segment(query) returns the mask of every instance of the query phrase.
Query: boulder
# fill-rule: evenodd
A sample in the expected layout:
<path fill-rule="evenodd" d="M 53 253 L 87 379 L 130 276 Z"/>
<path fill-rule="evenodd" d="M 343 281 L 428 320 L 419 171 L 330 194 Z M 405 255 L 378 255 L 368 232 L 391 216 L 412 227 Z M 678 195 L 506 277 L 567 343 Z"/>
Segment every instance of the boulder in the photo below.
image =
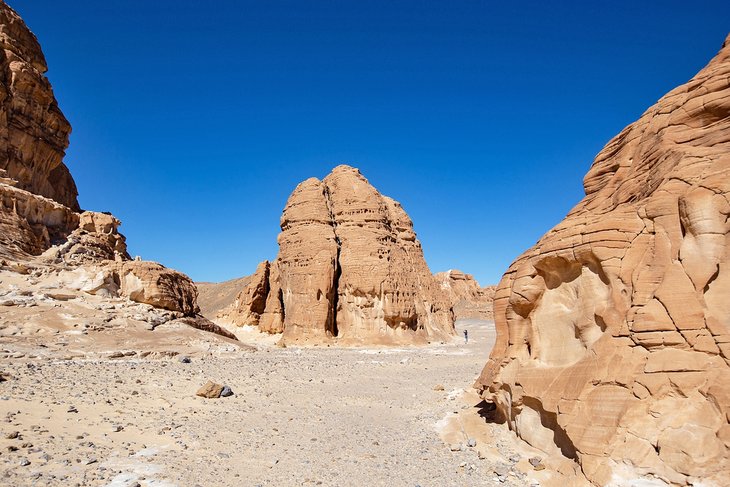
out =
<path fill-rule="evenodd" d="M 0 170 L 4 170 L 4 177 L 11 179 L 15 187 L 57 202 L 73 211 L 78 211 L 77 190 L 74 181 L 62 160 L 69 143 L 70 125 L 60 110 L 49 82 L 45 75 L 47 68 L 44 56 L 35 35 L 28 29 L 23 20 L 3 1 L 0 6 L 0 107 Z"/>
<path fill-rule="evenodd" d="M 207 381 L 196 393 L 196 395 L 201 397 L 208 398 L 220 398 L 225 386 L 215 383 L 211 381 Z"/>
<path fill-rule="evenodd" d="M 115 266 L 120 282 L 120 293 L 133 301 L 148 304 L 155 307 L 180 312 L 187 316 L 195 316 L 199 310 L 196 302 L 197 290 L 191 279 L 185 275 L 174 270 L 166 268 L 158 263 L 146 261 L 128 261 L 119 263 Z"/>

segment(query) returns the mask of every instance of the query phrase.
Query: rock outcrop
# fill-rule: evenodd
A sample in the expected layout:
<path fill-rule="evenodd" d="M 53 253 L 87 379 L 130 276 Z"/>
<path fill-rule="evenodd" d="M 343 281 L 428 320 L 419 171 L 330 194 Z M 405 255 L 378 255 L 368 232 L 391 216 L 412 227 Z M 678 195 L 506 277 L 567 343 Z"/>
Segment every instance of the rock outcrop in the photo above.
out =
<path fill-rule="evenodd" d="M 53 200 L 75 211 L 79 211 L 76 186 L 67 168 L 62 161 L 69 143 L 70 125 L 60 110 L 49 82 L 44 74 L 47 70 L 46 62 L 37 39 L 15 12 L 3 2 L 0 2 L 0 169 L 6 172 L 0 176 L 13 179 L 16 187 Z"/>
<path fill-rule="evenodd" d="M 450 299 L 455 319 L 468 319 L 493 320 L 493 302 L 496 286 L 489 286 L 482 288 L 472 275 L 454 269 L 438 273 L 434 275 L 442 289 L 446 292 Z"/>
<path fill-rule="evenodd" d="M 245 284 L 239 288 L 240 290 L 232 303 L 220 310 L 216 315 L 216 317 L 236 326 L 258 326 L 260 322 L 261 317 L 265 311 L 267 299 L 269 292 L 269 280 L 271 264 L 267 261 L 263 261 L 258 266 L 254 274 L 246 278 Z"/>
<path fill-rule="evenodd" d="M 152 262 L 132 261 L 127 251 L 125 239 L 117 230 L 120 222 L 110 214 L 84 211 L 79 208 L 75 183 L 63 161 L 71 127 L 61 112 L 45 75 L 46 63 L 38 41 L 16 13 L 0 0 L 0 256 L 2 267 L 23 268 L 18 262 L 28 262 L 38 275 L 62 273 L 67 277 L 61 280 L 73 289 L 108 297 L 126 297 L 133 301 L 174 312 L 170 318 L 196 318 L 187 321 L 200 328 L 214 328 L 213 323 L 198 320 L 197 291 L 191 280 L 185 275 Z"/>
<path fill-rule="evenodd" d="M 628 485 L 628 479 L 648 479 L 682 485 L 722 485 L 727 482 L 730 463 L 730 131 L 730 37 L 718 55 L 688 83 L 671 91 L 605 146 L 584 179 L 585 196 L 566 218 L 512 264 L 497 288 L 494 307 L 498 339 L 477 386 L 486 400 L 495 403 L 501 416 L 519 436 L 540 449 L 576 460 L 586 477 L 597 485 Z"/>
<path fill-rule="evenodd" d="M 283 332 L 285 341 L 327 342 L 336 338 L 341 343 L 405 343 L 443 339 L 454 334 L 453 317 L 449 300 L 429 271 L 411 221 L 399 203 L 382 195 L 354 168 L 345 165 L 336 167 L 323 181 L 311 178 L 299 184 L 290 197 L 282 215 L 278 257 L 274 263 L 262 263 L 248 286 L 241 292 L 233 306 L 221 314 L 237 325 L 257 324 L 262 331 L 273 333 Z"/>

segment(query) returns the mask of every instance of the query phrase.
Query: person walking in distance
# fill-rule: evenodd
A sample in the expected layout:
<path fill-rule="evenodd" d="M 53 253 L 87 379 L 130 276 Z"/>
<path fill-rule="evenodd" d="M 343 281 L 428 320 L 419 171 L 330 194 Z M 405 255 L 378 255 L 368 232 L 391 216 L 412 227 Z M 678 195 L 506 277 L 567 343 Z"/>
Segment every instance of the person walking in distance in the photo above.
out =
<path fill-rule="evenodd" d="M 464 336 L 465 344 L 468 344 L 468 331 L 466 328 L 463 333 Z"/>

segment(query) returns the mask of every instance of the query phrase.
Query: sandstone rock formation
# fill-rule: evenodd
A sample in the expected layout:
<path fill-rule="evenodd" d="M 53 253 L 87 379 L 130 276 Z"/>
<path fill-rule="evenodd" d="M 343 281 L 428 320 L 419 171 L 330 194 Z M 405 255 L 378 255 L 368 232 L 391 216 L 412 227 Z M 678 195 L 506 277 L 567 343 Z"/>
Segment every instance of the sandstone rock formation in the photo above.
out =
<path fill-rule="evenodd" d="M 246 288 L 241 292 L 233 306 L 221 314 L 237 325 L 258 324 L 261 330 L 273 333 L 283 332 L 285 341 L 329 341 L 335 338 L 341 343 L 394 343 L 443 339 L 453 334 L 453 318 L 449 300 L 429 271 L 411 221 L 399 203 L 382 195 L 354 168 L 345 165 L 336 167 L 323 181 L 311 178 L 299 184 L 290 197 L 282 215 L 278 257 L 274 263 L 262 263 Z"/>
<path fill-rule="evenodd" d="M 267 260 L 259 264 L 254 274 L 247 277 L 244 285 L 239 288 L 240 292 L 236 295 L 235 300 L 216 314 L 216 318 L 221 318 L 228 322 L 237 326 L 251 325 L 252 326 L 258 326 L 260 322 L 261 317 L 265 311 L 267 298 L 269 293 L 269 283 L 270 269 L 271 265 Z"/>
<path fill-rule="evenodd" d="M 489 286 L 482 288 L 472 275 L 464 273 L 461 271 L 453 269 L 445 272 L 438 273 L 434 275 L 443 290 L 448 294 L 454 313 L 455 319 L 470 319 L 493 320 L 493 314 L 492 307 L 496 286 Z"/>
<path fill-rule="evenodd" d="M 170 318 L 195 317 L 199 311 L 196 303 L 197 289 L 187 276 L 152 262 L 132 261 L 127 253 L 125 239 L 117 230 L 120 222 L 109 213 L 80 212 L 75 183 L 63 161 L 71 127 L 58 107 L 49 82 L 44 75 L 47 69 L 44 57 L 36 38 L 12 9 L 0 0 L 0 259 L 4 260 L 2 267 L 14 268 L 8 262 L 27 262 L 38 272 L 65 273 L 64 282 L 72 289 L 110 297 L 123 296 L 135 301 L 175 312 Z M 212 323 L 197 318 L 187 321 L 196 326 L 207 329 L 218 329 Z"/>
<path fill-rule="evenodd" d="M 491 401 L 516 433 L 537 448 L 576 460 L 587 478 L 598 485 L 628 485 L 628 479 L 645 478 L 655 483 L 724 485 L 730 471 L 730 201 L 730 37 L 718 55 L 690 81 L 670 92 L 607 144 L 595 160 L 584 181 L 586 196 L 567 217 L 511 265 L 498 287 L 494 305 L 498 340 L 477 385 L 486 400 Z"/>
<path fill-rule="evenodd" d="M 0 7 L 0 168 L 6 172 L 0 176 L 14 179 L 18 188 L 49 198 L 75 211 L 79 211 L 76 186 L 67 168 L 62 161 L 69 143 L 70 125 L 59 109 L 48 79 L 43 75 L 47 70 L 46 61 L 36 38 L 16 13 L 2 1 Z"/>

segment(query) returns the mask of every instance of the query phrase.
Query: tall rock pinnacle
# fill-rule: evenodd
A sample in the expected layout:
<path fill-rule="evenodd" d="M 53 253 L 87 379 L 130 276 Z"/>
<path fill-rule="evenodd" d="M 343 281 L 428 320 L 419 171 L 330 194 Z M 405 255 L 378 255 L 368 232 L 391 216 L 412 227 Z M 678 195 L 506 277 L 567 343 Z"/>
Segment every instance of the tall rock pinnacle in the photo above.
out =
<path fill-rule="evenodd" d="M 366 343 L 402 343 L 440 339 L 453 334 L 453 318 L 449 300 L 429 271 L 411 221 L 399 203 L 380 194 L 357 169 L 343 165 L 337 167 L 322 181 L 312 178 L 300 183 L 290 196 L 282 216 L 278 258 L 270 265 L 260 266 L 251 285 L 244 291 L 227 315 L 236 324 L 258 324 L 263 331 L 282 332 L 287 341 L 326 341 L 337 337 L 341 342 Z M 266 295 L 263 310 L 252 312 L 254 303 L 261 303 L 264 290 Z M 268 285 L 261 284 L 261 278 L 268 279 Z"/>

